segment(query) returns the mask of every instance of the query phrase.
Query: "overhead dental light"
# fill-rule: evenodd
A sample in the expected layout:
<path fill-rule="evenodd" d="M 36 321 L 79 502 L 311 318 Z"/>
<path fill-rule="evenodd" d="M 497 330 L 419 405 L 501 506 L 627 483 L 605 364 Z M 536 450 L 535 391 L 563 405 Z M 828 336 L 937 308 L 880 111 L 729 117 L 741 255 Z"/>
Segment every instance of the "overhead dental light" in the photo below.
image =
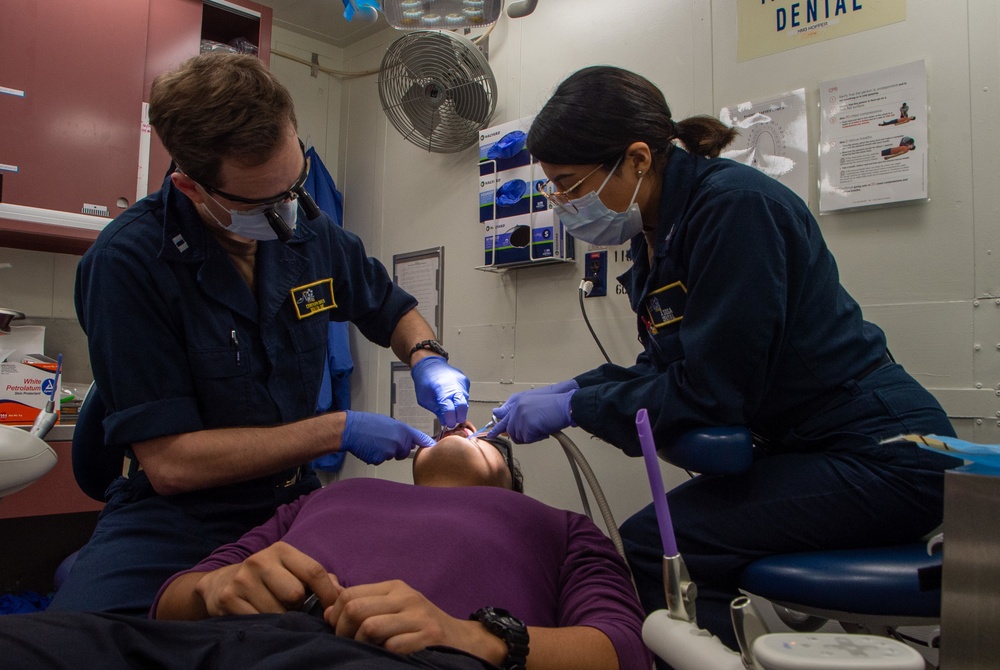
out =
<path fill-rule="evenodd" d="M 384 10 L 388 23 L 397 29 L 408 30 L 484 28 L 491 26 L 498 20 L 503 4 L 502 0 L 384 0 Z"/>
<path fill-rule="evenodd" d="M 347 21 L 352 22 L 356 19 L 361 23 L 374 23 L 378 17 L 378 12 L 381 8 L 379 4 L 378 0 L 342 0 L 345 7 L 344 16 Z"/>
<path fill-rule="evenodd" d="M 342 0 L 345 6 L 344 16 L 349 21 L 357 20 L 364 23 L 376 22 L 379 10 L 384 13 L 389 24 L 401 30 L 486 28 L 494 24 L 498 19 L 503 6 L 503 0 L 384 0 L 384 4 L 376 0 Z M 520 18 L 531 14 L 536 8 L 537 0 L 516 0 L 508 6 L 507 15 L 511 18 Z"/>
<path fill-rule="evenodd" d="M 520 18 L 531 14 L 535 9 L 537 4 L 537 0 L 518 0 L 509 4 L 507 11 L 508 18 Z"/>

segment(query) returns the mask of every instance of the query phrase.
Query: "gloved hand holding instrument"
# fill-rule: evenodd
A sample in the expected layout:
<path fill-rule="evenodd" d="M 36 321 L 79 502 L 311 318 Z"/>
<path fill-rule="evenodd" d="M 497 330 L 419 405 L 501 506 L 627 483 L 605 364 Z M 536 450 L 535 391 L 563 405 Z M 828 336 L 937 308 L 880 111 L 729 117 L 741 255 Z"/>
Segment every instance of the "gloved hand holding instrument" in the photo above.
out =
<path fill-rule="evenodd" d="M 411 375 L 415 385 L 416 398 L 420 406 L 432 412 L 437 416 L 442 428 L 451 429 L 467 421 L 470 382 L 460 370 L 451 366 L 443 356 L 426 356 L 412 366 Z"/>
<path fill-rule="evenodd" d="M 493 438 L 505 431 L 515 443 L 524 444 L 538 441 L 569 426 L 575 426 L 571 414 L 571 397 L 580 387 L 573 378 L 556 384 L 513 394 L 502 407 L 495 409 L 493 414 L 497 421 L 488 434 L 487 438 Z"/>

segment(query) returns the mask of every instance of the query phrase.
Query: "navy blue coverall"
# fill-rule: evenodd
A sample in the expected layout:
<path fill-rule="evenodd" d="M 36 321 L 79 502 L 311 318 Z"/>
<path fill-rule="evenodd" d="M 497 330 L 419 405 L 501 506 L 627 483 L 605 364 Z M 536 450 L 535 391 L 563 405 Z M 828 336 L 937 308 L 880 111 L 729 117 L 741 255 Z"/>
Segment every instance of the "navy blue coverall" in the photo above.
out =
<path fill-rule="evenodd" d="M 395 285 L 382 264 L 367 255 L 361 241 L 323 216 L 309 222 L 300 210 L 294 235 L 287 244 L 276 240 L 256 244 L 256 297 L 185 196 L 167 178 L 162 189 L 132 206 L 105 228 L 77 266 L 76 303 L 79 320 L 87 335 L 95 381 L 109 413 L 104 422 L 106 444 L 126 446 L 138 441 L 214 428 L 278 425 L 313 415 L 327 359 L 328 322 L 351 321 L 367 339 L 386 347 L 399 318 L 416 306 L 416 300 Z M 167 496 L 156 495 L 142 470 L 112 483 L 94 535 L 80 553 L 49 609 L 146 614 L 160 585 L 174 573 L 189 568 L 220 545 L 231 542 L 272 515 L 276 507 L 318 487 L 318 481 L 307 467 L 218 488 Z M 295 303 L 306 301 L 328 308 L 311 313 Z"/>
<path fill-rule="evenodd" d="M 636 411 L 646 407 L 658 447 L 689 430 L 711 426 L 746 426 L 759 438 L 751 470 L 730 476 L 698 476 L 667 493 L 679 549 L 698 588 L 698 623 L 735 647 L 728 611 L 743 569 L 755 559 L 772 554 L 819 549 L 873 546 L 915 540 L 941 523 L 944 470 L 960 462 L 910 446 L 878 444 L 882 439 L 905 433 L 955 434 L 938 401 L 888 356 L 883 331 L 863 319 L 860 307 L 840 284 L 836 263 L 805 203 L 782 184 L 756 170 L 729 160 L 699 158 L 679 148 L 672 150 L 665 168 L 652 264 L 643 234 L 632 239 L 632 267 L 618 279 L 628 292 L 645 350 L 630 368 L 607 364 L 575 378 L 581 387 L 572 397 L 572 416 L 578 426 L 635 456 L 641 455 L 635 424 Z M 662 577 L 662 546 L 652 504 L 626 521 L 621 530 L 646 612 L 666 608 Z"/>

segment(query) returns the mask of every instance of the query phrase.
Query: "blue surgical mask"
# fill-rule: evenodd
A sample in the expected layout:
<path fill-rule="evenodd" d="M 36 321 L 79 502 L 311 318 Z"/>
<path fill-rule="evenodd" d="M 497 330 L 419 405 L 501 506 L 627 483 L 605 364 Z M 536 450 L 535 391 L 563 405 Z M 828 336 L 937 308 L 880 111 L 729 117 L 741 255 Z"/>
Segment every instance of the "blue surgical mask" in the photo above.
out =
<path fill-rule="evenodd" d="M 591 244 L 612 246 L 622 244 L 641 232 L 643 228 L 642 216 L 638 205 L 635 201 L 639 188 L 644 177 L 640 177 L 628 207 L 624 212 L 615 212 L 607 207 L 598 196 L 608 182 L 620 163 L 620 158 L 599 188 L 579 198 L 571 200 L 569 204 L 573 206 L 556 206 L 556 211 L 560 220 L 571 235 L 580 240 Z"/>
<path fill-rule="evenodd" d="M 271 208 L 293 231 L 296 225 L 298 206 L 297 199 L 292 199 L 272 205 L 264 205 L 245 211 L 228 209 L 232 223 L 227 227 L 207 208 L 209 213 L 216 222 L 228 231 L 241 237 L 261 241 L 269 241 L 279 239 L 277 234 L 269 223 L 266 213 Z M 221 207 L 225 207 L 212 196 L 207 195 Z"/>

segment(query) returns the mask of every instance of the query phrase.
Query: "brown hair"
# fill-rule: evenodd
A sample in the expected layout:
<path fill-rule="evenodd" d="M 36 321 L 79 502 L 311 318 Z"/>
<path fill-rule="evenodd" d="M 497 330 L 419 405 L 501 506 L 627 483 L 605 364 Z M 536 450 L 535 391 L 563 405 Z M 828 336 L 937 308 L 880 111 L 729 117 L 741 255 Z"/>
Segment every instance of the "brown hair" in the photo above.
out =
<path fill-rule="evenodd" d="M 291 94 L 256 57 L 249 55 L 212 52 L 191 58 L 174 71 L 160 75 L 153 81 L 150 98 L 150 123 L 179 168 L 194 180 L 215 187 L 222 159 L 232 159 L 249 166 L 262 164 L 271 158 L 280 145 L 289 123 L 297 126 Z"/>
<path fill-rule="evenodd" d="M 527 148 L 532 155 L 543 162 L 567 165 L 602 164 L 610 168 L 634 141 L 646 142 L 653 154 L 654 170 L 661 171 L 672 147 L 672 140 L 679 139 L 690 152 L 714 158 L 738 135 L 736 131 L 711 116 L 694 116 L 675 123 L 662 91 L 644 77 L 624 69 L 608 66 L 592 66 L 575 72 L 562 82 L 534 119 L 527 137 Z"/>

